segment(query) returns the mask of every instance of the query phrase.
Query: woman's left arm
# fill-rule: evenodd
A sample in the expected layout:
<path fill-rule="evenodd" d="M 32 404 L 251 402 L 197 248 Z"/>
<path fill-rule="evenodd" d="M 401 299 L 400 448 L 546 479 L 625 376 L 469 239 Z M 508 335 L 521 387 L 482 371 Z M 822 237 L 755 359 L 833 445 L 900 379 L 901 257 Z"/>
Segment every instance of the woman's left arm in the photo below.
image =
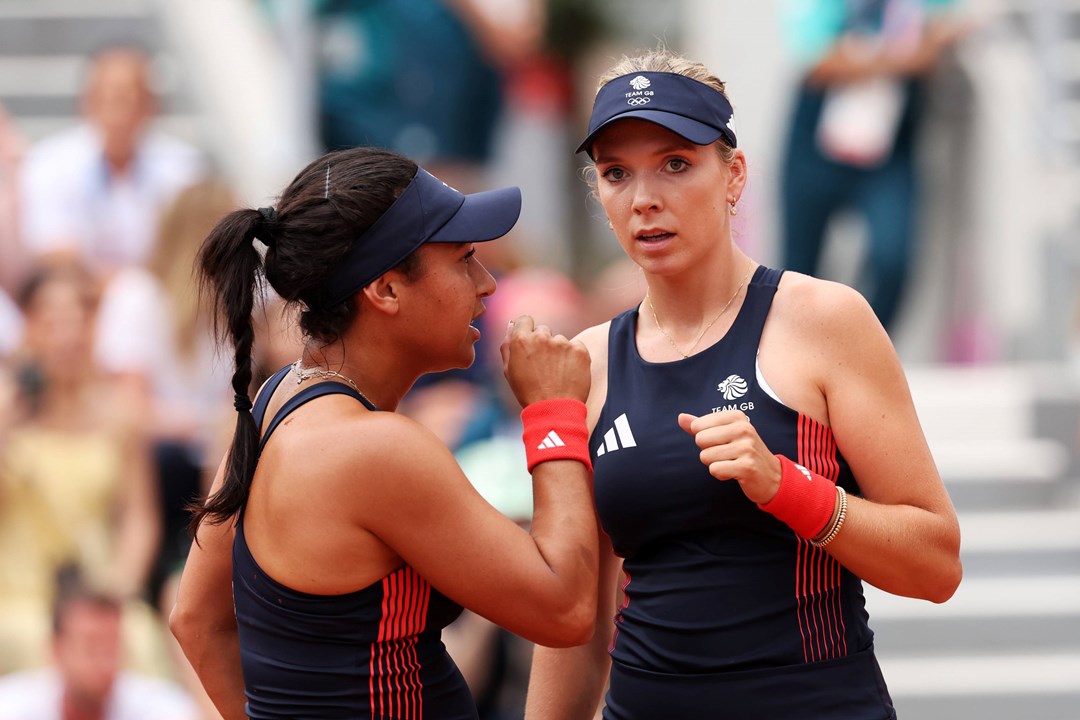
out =
<path fill-rule="evenodd" d="M 183 570 L 175 603 L 169 617 L 169 626 L 212 702 L 225 720 L 246 720 L 246 702 L 240 657 L 239 640 L 231 587 L 232 577 L 232 546 L 234 534 L 234 521 L 230 520 L 221 524 L 203 523 L 199 528 Z M 216 494 L 223 482 L 225 461 L 223 459 L 209 494 Z"/>
<path fill-rule="evenodd" d="M 819 382 L 827 407 L 828 419 L 839 449 L 852 469 L 863 497 L 849 497 L 847 516 L 840 532 L 826 548 L 839 562 L 868 583 L 895 594 L 943 602 L 952 596 L 961 580 L 960 531 L 956 514 L 931 454 L 918 419 L 903 368 L 889 338 L 866 301 L 852 290 L 832 286 L 827 294 L 829 306 L 818 313 L 817 325 Z"/>

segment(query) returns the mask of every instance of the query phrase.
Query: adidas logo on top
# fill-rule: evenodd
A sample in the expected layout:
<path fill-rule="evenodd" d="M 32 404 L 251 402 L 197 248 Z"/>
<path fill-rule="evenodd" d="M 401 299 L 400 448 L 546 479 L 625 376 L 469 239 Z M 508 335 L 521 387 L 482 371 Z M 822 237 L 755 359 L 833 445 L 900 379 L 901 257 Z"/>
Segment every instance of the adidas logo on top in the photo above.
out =
<path fill-rule="evenodd" d="M 539 450 L 561 446 L 565 446 L 565 444 L 555 431 L 553 429 L 537 447 L 538 451 Z"/>
<path fill-rule="evenodd" d="M 596 454 L 597 457 L 601 456 L 610 451 L 614 451 L 624 448 L 635 447 L 637 444 L 629 424 L 626 414 L 624 413 L 615 419 L 613 427 L 606 432 L 604 436 L 604 443 L 597 449 Z"/>

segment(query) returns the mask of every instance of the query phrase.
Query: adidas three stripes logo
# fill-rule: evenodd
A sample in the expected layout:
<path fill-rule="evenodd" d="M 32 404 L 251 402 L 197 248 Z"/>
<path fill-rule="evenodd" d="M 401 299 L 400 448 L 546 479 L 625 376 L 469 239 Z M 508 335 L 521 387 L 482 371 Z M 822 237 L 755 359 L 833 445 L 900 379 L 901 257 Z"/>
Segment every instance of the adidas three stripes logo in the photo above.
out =
<path fill-rule="evenodd" d="M 637 444 L 629 424 L 626 414 L 624 413 L 616 418 L 612 428 L 607 431 L 604 436 L 604 443 L 597 448 L 596 455 L 598 457 L 603 455 L 607 452 L 614 451 L 624 448 L 635 447 Z"/>
<path fill-rule="evenodd" d="M 561 446 L 565 446 L 564 442 L 554 430 L 551 430 L 543 441 L 536 447 L 539 450 Z"/>

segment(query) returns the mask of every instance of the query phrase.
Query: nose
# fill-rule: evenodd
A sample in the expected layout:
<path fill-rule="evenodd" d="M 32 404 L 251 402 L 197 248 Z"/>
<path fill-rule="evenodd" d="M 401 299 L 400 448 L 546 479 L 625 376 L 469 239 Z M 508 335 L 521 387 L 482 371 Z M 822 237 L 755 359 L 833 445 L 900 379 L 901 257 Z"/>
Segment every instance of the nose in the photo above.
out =
<path fill-rule="evenodd" d="M 475 281 L 479 296 L 483 298 L 489 297 L 494 293 L 497 284 L 495 279 L 482 263 L 474 257 L 469 265 L 473 270 Z"/>
<path fill-rule="evenodd" d="M 663 206 L 662 199 L 655 184 L 647 177 L 639 177 L 634 179 L 634 190 L 632 198 L 632 209 L 635 214 L 643 214 L 649 212 L 655 212 L 661 210 Z"/>

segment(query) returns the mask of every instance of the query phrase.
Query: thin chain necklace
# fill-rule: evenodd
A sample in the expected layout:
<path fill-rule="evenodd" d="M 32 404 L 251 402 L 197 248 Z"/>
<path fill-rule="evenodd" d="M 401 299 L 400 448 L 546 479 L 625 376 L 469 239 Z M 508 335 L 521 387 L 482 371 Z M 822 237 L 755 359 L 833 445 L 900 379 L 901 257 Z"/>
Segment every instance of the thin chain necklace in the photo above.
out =
<path fill-rule="evenodd" d="M 690 347 L 688 352 L 683 352 L 668 333 L 662 327 L 658 320 L 654 305 L 648 292 L 646 296 L 654 321 L 659 331 L 668 341 L 672 348 L 684 358 L 689 358 L 706 333 L 717 320 L 725 313 L 748 280 L 753 269 L 753 261 L 749 261 L 747 272 L 731 297 L 715 317 L 706 324 Z"/>
<path fill-rule="evenodd" d="M 292 372 L 298 377 L 296 381 L 298 385 L 307 380 L 314 378 L 324 379 L 333 377 L 342 379 L 357 392 L 365 402 L 373 407 L 376 405 L 361 391 L 353 380 L 345 375 L 330 369 L 326 369 L 319 367 L 305 368 L 302 364 L 302 357 L 292 364 Z"/>

